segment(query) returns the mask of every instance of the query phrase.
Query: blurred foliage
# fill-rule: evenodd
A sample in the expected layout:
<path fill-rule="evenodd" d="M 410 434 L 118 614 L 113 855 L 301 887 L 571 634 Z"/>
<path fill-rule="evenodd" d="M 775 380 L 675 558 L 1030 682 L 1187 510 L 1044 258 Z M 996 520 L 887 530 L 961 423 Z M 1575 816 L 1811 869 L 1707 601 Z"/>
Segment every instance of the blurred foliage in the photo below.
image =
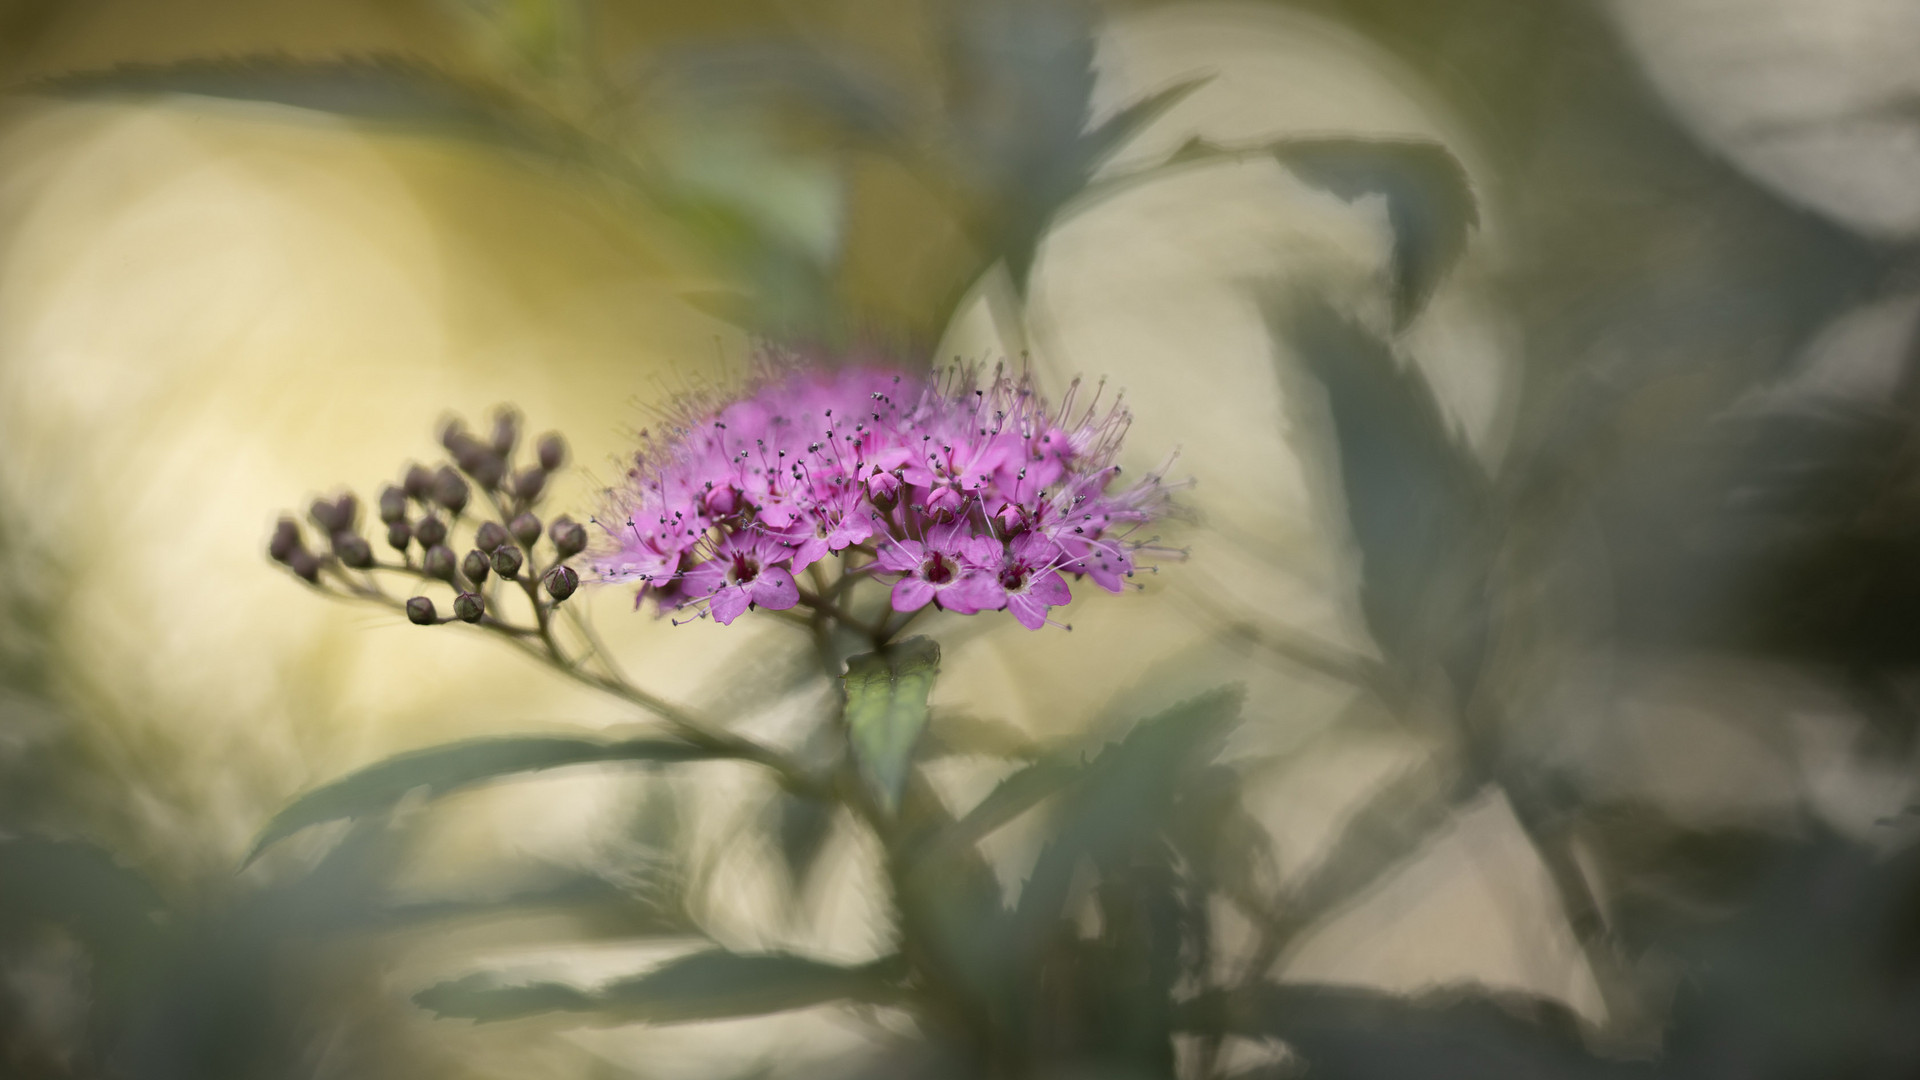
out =
<path fill-rule="evenodd" d="M 987 0 L 916 7 L 934 48 L 897 55 L 778 6 L 676 30 L 667 14 L 551 1 L 449 4 L 447 56 L 218 56 L 68 73 L 19 88 L 44 98 L 212 98 L 317 111 L 411 137 L 450 138 L 522 158 L 667 230 L 708 281 L 687 299 L 762 334 L 831 344 L 878 336 L 927 351 L 977 288 L 1015 342 L 1031 272 L 1050 229 L 1121 191 L 1214 163 L 1270 160 L 1339 199 L 1382 201 L 1393 244 L 1381 319 L 1308 289 L 1264 297 L 1278 358 L 1300 365 L 1320 397 L 1304 409 L 1339 473 L 1337 518 L 1360 555 L 1359 609 L 1377 655 L 1335 672 L 1435 749 L 1347 815 L 1321 859 L 1281 882 L 1271 837 L 1246 804 L 1244 766 L 1222 753 L 1247 716 L 1230 688 L 1065 744 L 1042 744 L 996 719 L 928 711 L 940 649 L 923 639 L 873 650 L 822 634 L 816 656 L 758 689 L 771 698 L 811 687 L 834 698 L 802 767 L 779 776 L 748 827 L 780 858 L 784 906 L 802 909 L 814 866 L 839 834 L 861 830 L 878 845 L 896 940 L 864 965 L 738 948 L 707 925 L 696 854 L 676 815 L 670 767 L 739 756 L 653 733 L 619 741 L 541 735 L 458 743 L 382 761 L 303 795 L 262 827 L 252 871 L 187 887 L 113 854 L 134 802 L 103 812 L 71 796 L 113 775 L 68 736 L 43 648 L 58 566 L 7 544 L 0 663 L 0 959 L 23 968 L 45 957 L 75 1004 L 56 1017 L 50 984 L 12 981 L 0 1003 L 5 1070 L 24 1076 L 414 1075 L 430 1057 L 376 992 L 350 1062 L 305 1061 L 331 980 L 365 982 L 390 938 L 427 939 L 454 922 L 566 913 L 559 940 L 646 942 L 693 950 L 595 987 L 482 971 L 425 987 L 413 1001 L 440 1017 L 492 1022 L 555 1014 L 595 1023 L 675 1023 L 843 1004 L 860 1016 L 910 1017 L 839 1075 L 1467 1077 L 1905 1077 L 1920 1072 L 1920 881 L 1903 819 L 1876 846 L 1842 836 L 1813 816 L 1703 823 L 1652 801 L 1623 800 L 1527 741 L 1528 675 L 1558 663 L 1555 635 L 1585 635 L 1626 656 L 1666 649 L 1761 658 L 1832 676 L 1881 734 L 1857 753 L 1910 771 L 1920 543 L 1914 515 L 1914 340 L 1907 341 L 1890 401 L 1797 384 L 1789 371 L 1820 330 L 1855 305 L 1912 288 L 1912 245 L 1864 239 L 1782 200 L 1688 138 L 1653 95 L 1594 4 L 1304 0 L 1392 51 L 1466 120 L 1499 183 L 1509 259 L 1499 297 L 1524 339 L 1515 438 L 1496 462 L 1468 446 L 1410 352 L 1422 311 L 1476 235 L 1485 196 L 1444 146 L 1339 133 L 1242 145 L 1194 138 L 1164 158 L 1109 171 L 1123 148 L 1206 81 L 1178 81 L 1095 115 L 1095 37 L 1107 8 L 1071 0 Z M 1469 804 L 1492 794 L 1513 812 L 1604 1002 L 1605 1024 L 1580 1020 L 1563 1003 L 1469 985 L 1408 994 L 1276 979 L 1275 963 L 1417 855 Z M 500 891 L 406 898 L 394 888 L 433 798 L 542 769 L 629 764 L 647 793 L 627 877 L 562 867 Z M 951 806 L 927 777 L 943 758 L 998 758 L 1005 777 L 974 802 Z M 995 877 L 988 841 L 1023 827 L 1039 845 L 1011 904 Z M 1555 583 L 1585 572 L 1593 532 L 1609 554 L 1601 613 L 1569 609 Z M 24 38 L 57 17 L 52 5 L 12 4 L 1 23 Z M 1230 1041 L 1284 1048 L 1265 1066 L 1229 1067 Z M 638 48 L 607 47 L 620 17 L 661 33 Z M 901 236 L 921 237 L 932 270 L 899 271 Z"/>

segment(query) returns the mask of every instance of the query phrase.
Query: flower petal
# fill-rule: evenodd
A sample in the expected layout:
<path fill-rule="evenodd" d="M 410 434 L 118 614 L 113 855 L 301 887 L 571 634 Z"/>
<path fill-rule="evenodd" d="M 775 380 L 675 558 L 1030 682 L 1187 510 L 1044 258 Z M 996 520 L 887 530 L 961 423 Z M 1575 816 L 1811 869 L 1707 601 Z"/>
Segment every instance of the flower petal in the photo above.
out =
<path fill-rule="evenodd" d="M 891 604 L 894 610 L 901 612 L 911 612 L 921 609 L 934 598 L 935 588 L 919 577 L 907 577 L 896 583 L 891 592 Z"/>
<path fill-rule="evenodd" d="M 791 574 L 783 566 L 764 567 L 750 588 L 752 599 L 761 606 L 771 610 L 786 610 L 796 605 L 799 598 L 797 584 Z"/>
<path fill-rule="evenodd" d="M 752 599 L 747 588 L 740 586 L 727 586 L 714 593 L 710 599 L 709 609 L 718 623 L 728 625 L 748 609 Z"/>

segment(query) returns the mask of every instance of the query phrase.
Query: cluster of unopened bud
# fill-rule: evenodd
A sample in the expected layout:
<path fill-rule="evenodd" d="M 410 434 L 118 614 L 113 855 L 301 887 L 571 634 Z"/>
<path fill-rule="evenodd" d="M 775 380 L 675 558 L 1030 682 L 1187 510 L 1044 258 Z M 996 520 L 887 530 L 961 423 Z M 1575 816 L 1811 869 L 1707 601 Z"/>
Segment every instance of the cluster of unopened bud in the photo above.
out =
<path fill-rule="evenodd" d="M 443 426 L 440 441 L 453 460 L 438 467 L 409 464 L 398 483 L 383 487 L 376 505 L 387 543 L 399 561 L 382 561 L 360 529 L 361 503 L 351 492 L 314 500 L 307 516 L 326 546 L 310 548 L 300 522 L 290 514 L 279 519 L 267 547 L 270 557 L 313 586 L 363 597 L 385 596 L 373 576 L 381 571 L 408 575 L 418 583 L 439 582 L 454 589 L 451 617 L 443 617 L 430 597 L 416 594 L 403 603 L 411 622 L 428 626 L 454 620 L 475 624 L 489 621 L 489 588 L 515 584 L 527 594 L 544 626 L 544 610 L 571 597 L 579 586 L 578 572 L 564 563 L 586 549 L 588 540 L 585 527 L 563 515 L 544 524 L 537 512 L 551 476 L 567 462 L 566 442 L 556 433 L 545 434 L 533 445 L 530 462 L 515 468 L 515 452 L 520 440 L 519 414 L 504 408 L 495 413 L 489 436 L 475 436 L 456 418 Z M 471 528 L 470 546 L 456 539 Z M 544 535 L 549 551 L 539 550 Z"/>

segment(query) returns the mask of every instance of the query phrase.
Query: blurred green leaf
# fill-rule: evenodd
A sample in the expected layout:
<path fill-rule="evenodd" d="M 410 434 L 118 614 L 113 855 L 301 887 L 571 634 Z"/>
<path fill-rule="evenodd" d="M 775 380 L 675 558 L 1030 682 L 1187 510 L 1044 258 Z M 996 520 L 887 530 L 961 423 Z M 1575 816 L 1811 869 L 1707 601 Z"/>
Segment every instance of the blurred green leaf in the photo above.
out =
<path fill-rule="evenodd" d="M 122 98 L 179 95 L 283 106 L 320 112 L 418 133 L 449 136 L 553 153 L 563 142 L 557 129 L 541 121 L 509 93 L 497 87 L 462 78 L 414 59 L 387 54 L 310 60 L 278 53 L 158 64 L 130 64 L 42 79 L 19 88 L 22 92 L 74 99 Z"/>
<path fill-rule="evenodd" d="M 1393 237 L 1392 294 L 1394 328 L 1402 331 L 1419 314 L 1437 286 L 1464 251 L 1471 230 L 1479 225 L 1479 211 L 1469 176 L 1457 158 L 1439 143 L 1413 139 L 1291 138 L 1247 146 L 1225 145 L 1194 137 L 1162 163 L 1106 178 L 1092 184 L 1060 216 L 1080 213 L 1127 189 L 1164 177 L 1178 169 L 1218 162 L 1247 162 L 1272 158 L 1304 182 L 1349 201 L 1372 195 L 1383 196 Z"/>
<path fill-rule="evenodd" d="M 434 986 L 415 994 L 415 1002 L 440 1017 L 488 1021 L 514 1019 L 550 1012 L 592 1012 L 620 1022 L 675 1023 L 760 1015 L 804 1008 L 839 1000 L 882 1002 L 896 998 L 901 965 L 896 957 L 857 967 L 834 965 L 787 954 L 741 954 L 715 948 L 673 960 L 644 975 L 612 982 L 592 992 L 554 983 L 511 985 L 494 975 L 472 975 Z"/>
<path fill-rule="evenodd" d="M 357 771 L 299 797 L 267 823 L 246 860 L 249 864 L 272 843 L 314 824 L 385 813 L 412 791 L 424 788 L 431 798 L 461 787 L 514 774 L 595 762 L 686 762 L 715 758 L 714 752 L 670 739 L 641 739 L 613 742 L 577 737 L 529 736 L 470 740 L 398 755 Z"/>
<path fill-rule="evenodd" d="M 96 956 L 111 960 L 145 953 L 157 940 L 167 908 L 156 890 L 143 876 L 123 866 L 105 851 L 85 843 L 24 837 L 0 839 L 0 936 L 37 923 L 54 923 L 66 926 L 95 950 Z"/>
<path fill-rule="evenodd" d="M 1144 721 L 1086 765 L 1058 808 L 1055 838 L 1042 851 L 1021 894 L 1015 917 L 1020 940 L 1029 948 L 1042 939 L 1063 910 L 1074 874 L 1084 859 L 1105 860 L 1166 821 L 1175 792 L 1192 768 L 1208 763 L 1237 720 L 1245 692 L 1237 686 L 1219 689 L 1192 699 Z"/>
<path fill-rule="evenodd" d="M 1313 1076 L 1341 1080 L 1401 1080 L 1407 1076 L 1445 1080 L 1585 1080 L 1653 1076 L 1647 1064 L 1610 1062 L 1590 1054 L 1581 1041 L 1578 1021 L 1564 1004 L 1549 999 L 1471 989 L 1434 990 L 1413 998 L 1353 987 L 1263 982 L 1228 991 L 1210 993 L 1184 1005 L 1181 1019 L 1188 1030 L 1282 1040 L 1306 1061 Z"/>
<path fill-rule="evenodd" d="M 986 249 L 1004 260 L 1017 292 L 1024 293 L 1037 246 L 1061 208 L 1085 187 L 1095 171 L 1142 128 L 1206 81 L 1186 81 L 1132 102 L 1089 131 L 1094 74 L 1095 10 L 1083 0 L 977 0 L 953 6 L 956 22 L 948 39 L 949 115 L 954 137 L 950 167 L 970 185 L 975 230 Z"/>
<path fill-rule="evenodd" d="M 1284 140 L 1272 148 L 1279 161 L 1303 181 L 1350 201 L 1369 195 L 1384 196 L 1393 233 L 1393 310 L 1396 329 L 1404 329 L 1421 310 L 1440 281 L 1464 251 L 1469 233 L 1479 222 L 1477 205 L 1467 171 L 1453 154 L 1440 144 L 1421 140 L 1333 139 Z"/>
<path fill-rule="evenodd" d="M 843 681 L 846 694 L 845 720 L 853 749 L 862 774 L 887 813 L 896 813 L 914 746 L 928 720 L 927 698 L 937 674 L 940 657 L 939 647 L 931 638 L 915 637 L 894 644 L 879 652 L 850 657 Z"/>
<path fill-rule="evenodd" d="M 774 794 L 770 807 L 777 849 L 789 881 L 796 893 L 804 889 L 818 860 L 832 835 L 836 809 L 835 805 L 819 799 L 782 790 Z"/>
<path fill-rule="evenodd" d="M 1485 583 L 1490 557 L 1490 484 L 1468 446 L 1456 435 L 1418 367 L 1403 363 L 1386 343 L 1321 302 L 1301 300 L 1269 309 L 1273 335 L 1286 342 L 1325 389 L 1337 450 L 1346 515 L 1364 563 L 1361 602 L 1369 629 L 1384 653 L 1405 671 L 1418 672 L 1428 663 L 1441 663 L 1463 695 L 1477 677 L 1485 632 Z"/>

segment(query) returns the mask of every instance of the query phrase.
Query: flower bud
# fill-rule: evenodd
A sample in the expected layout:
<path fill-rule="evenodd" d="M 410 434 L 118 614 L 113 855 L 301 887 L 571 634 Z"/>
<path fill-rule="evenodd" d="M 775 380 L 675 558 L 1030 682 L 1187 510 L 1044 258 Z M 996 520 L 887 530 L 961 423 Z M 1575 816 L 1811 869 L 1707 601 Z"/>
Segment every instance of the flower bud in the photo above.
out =
<path fill-rule="evenodd" d="M 460 442 L 471 440 L 471 436 L 467 434 L 464 422 L 457 417 L 453 417 L 446 420 L 442 426 L 439 435 L 440 443 L 450 452 L 458 456 Z"/>
<path fill-rule="evenodd" d="M 431 494 L 433 474 L 423 466 L 416 463 L 409 466 L 403 478 L 403 489 L 408 496 L 414 499 L 424 501 Z"/>
<path fill-rule="evenodd" d="M 476 546 L 483 551 L 490 552 L 509 542 L 509 536 L 504 526 L 494 521 L 487 521 L 480 525 L 476 533 Z"/>
<path fill-rule="evenodd" d="M 368 541 L 357 533 L 349 532 L 335 533 L 331 539 L 333 551 L 343 564 L 354 569 L 365 569 L 373 564 L 373 553 Z"/>
<path fill-rule="evenodd" d="M 529 468 L 521 471 L 513 477 L 512 491 L 522 501 L 530 503 L 538 498 L 545 486 L 547 474 L 538 468 Z"/>
<path fill-rule="evenodd" d="M 511 544 L 504 544 L 493 552 L 491 561 L 494 570 L 504 578 L 515 578 L 524 561 L 521 551 Z"/>
<path fill-rule="evenodd" d="M 540 467 L 550 472 L 559 469 L 565 462 L 567 455 L 567 446 L 562 436 L 557 433 L 547 433 L 540 438 L 537 444 L 537 455 Z"/>
<path fill-rule="evenodd" d="M 586 548 L 588 541 L 587 533 L 583 526 L 563 515 L 552 522 L 548 530 L 548 536 L 560 558 L 565 559 L 577 554 Z"/>
<path fill-rule="evenodd" d="M 437 544 L 428 548 L 423 561 L 423 569 L 427 575 L 451 583 L 456 569 L 456 558 L 452 550 L 443 544 Z"/>
<path fill-rule="evenodd" d="M 499 487 L 506 473 L 505 461 L 488 451 L 474 461 L 471 468 L 465 470 L 484 490 L 494 490 Z"/>
<path fill-rule="evenodd" d="M 556 602 L 563 601 L 573 595 L 579 584 L 578 575 L 572 568 L 564 565 L 557 565 L 550 569 L 543 579 L 544 588 Z"/>
<path fill-rule="evenodd" d="M 504 457 L 511 454 L 519 436 L 520 419 L 517 413 L 510 408 L 503 407 L 495 413 L 490 447 L 498 454 Z"/>
<path fill-rule="evenodd" d="M 349 503 L 343 508 L 341 503 L 352 498 L 346 495 L 341 501 L 332 501 L 325 499 L 317 499 L 310 505 L 310 516 L 313 521 L 324 533 L 329 535 L 350 527 L 352 523 L 352 510 L 356 508 L 355 504 Z"/>
<path fill-rule="evenodd" d="M 412 529 L 406 521 L 400 520 L 389 524 L 387 532 L 387 541 L 394 550 L 404 552 L 407 548 L 412 538 Z"/>
<path fill-rule="evenodd" d="M 453 468 L 444 466 L 439 469 L 435 475 L 431 494 L 434 501 L 452 513 L 458 513 L 465 508 L 469 500 L 470 490 L 468 485 Z"/>
<path fill-rule="evenodd" d="M 419 521 L 414 527 L 414 534 L 423 546 L 429 547 L 443 543 L 448 534 L 447 526 L 440 518 L 430 515 Z"/>
<path fill-rule="evenodd" d="M 456 596 L 454 603 L 454 613 L 461 620 L 468 623 L 478 623 L 483 616 L 485 609 L 483 598 L 476 593 L 462 592 Z"/>
<path fill-rule="evenodd" d="M 318 582 L 320 562 L 318 557 L 302 548 L 294 550 L 289 557 L 288 564 L 294 573 L 311 584 Z"/>
<path fill-rule="evenodd" d="M 437 621 L 437 617 L 434 604 L 430 598 L 423 596 L 415 596 L 406 602 L 406 611 L 410 621 L 417 625 L 432 625 Z"/>
<path fill-rule="evenodd" d="M 523 546 L 530 549 L 538 542 L 542 531 L 542 524 L 538 517 L 529 512 L 523 512 L 508 523 L 508 530 L 512 537 Z"/>
<path fill-rule="evenodd" d="M 477 549 L 469 552 L 462 561 L 461 568 L 463 575 L 477 586 L 485 581 L 491 569 L 491 565 L 487 553 Z"/>
<path fill-rule="evenodd" d="M 303 548 L 302 538 L 298 524 L 291 517 L 283 516 L 278 520 L 268 546 L 268 553 L 273 560 L 284 564 L 288 563 L 292 555 Z"/>
<path fill-rule="evenodd" d="M 389 485 L 382 490 L 379 499 L 379 513 L 381 521 L 390 524 L 405 518 L 407 509 L 407 494 L 401 488 Z"/>

